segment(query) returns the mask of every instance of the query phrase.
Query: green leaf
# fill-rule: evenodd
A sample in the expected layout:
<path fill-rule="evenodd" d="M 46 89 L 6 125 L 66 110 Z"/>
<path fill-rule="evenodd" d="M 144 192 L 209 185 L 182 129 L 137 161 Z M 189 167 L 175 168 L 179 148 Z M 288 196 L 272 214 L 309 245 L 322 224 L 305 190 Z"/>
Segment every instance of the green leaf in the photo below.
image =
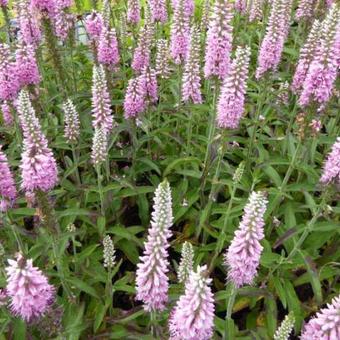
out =
<path fill-rule="evenodd" d="M 82 291 L 87 293 L 92 296 L 98 299 L 99 300 L 101 300 L 101 298 L 97 292 L 94 288 L 78 278 L 72 277 L 73 278 L 68 278 L 68 280 L 67 281 L 72 285 Z"/>
<path fill-rule="evenodd" d="M 165 177 L 169 175 L 171 171 L 180 165 L 187 163 L 196 163 L 200 164 L 201 162 L 202 161 L 198 158 L 194 157 L 186 157 L 184 158 L 179 158 L 171 162 L 166 168 L 163 173 L 163 177 Z"/>

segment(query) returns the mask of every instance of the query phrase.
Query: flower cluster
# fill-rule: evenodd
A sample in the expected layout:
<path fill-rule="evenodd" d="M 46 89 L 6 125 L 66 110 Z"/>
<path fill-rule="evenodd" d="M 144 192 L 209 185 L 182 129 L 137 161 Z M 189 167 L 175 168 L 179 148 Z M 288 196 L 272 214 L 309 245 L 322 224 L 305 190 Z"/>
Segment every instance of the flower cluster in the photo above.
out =
<path fill-rule="evenodd" d="M 317 313 L 315 318 L 311 319 L 305 326 L 300 339 L 303 340 L 334 340 L 340 338 L 340 296 L 337 296 L 328 304 L 326 308 L 321 309 L 319 313 Z"/>
<path fill-rule="evenodd" d="M 234 129 L 238 127 L 244 110 L 244 106 L 246 87 L 246 83 L 248 76 L 248 71 L 250 55 L 250 47 L 238 47 L 236 51 L 235 59 L 234 59 L 230 68 L 230 71 L 224 81 L 217 107 L 217 123 L 220 128 L 229 128 Z"/>
<path fill-rule="evenodd" d="M 111 131 L 113 126 L 113 118 L 111 108 L 111 103 L 109 94 L 107 86 L 106 77 L 104 69 L 102 65 L 93 67 L 92 90 L 92 107 L 93 123 L 93 127 L 98 128 L 102 128 L 106 134 Z"/>
<path fill-rule="evenodd" d="M 10 106 L 8 101 L 4 101 L 1 105 L 1 110 L 4 124 L 8 126 L 12 125 L 13 123 L 13 117 L 12 115 Z"/>
<path fill-rule="evenodd" d="M 167 275 L 169 262 L 167 258 L 168 256 L 169 239 L 171 235 L 170 228 L 173 222 L 171 189 L 168 182 L 165 179 L 157 188 L 155 192 L 154 205 L 152 215 L 151 225 L 143 254 L 140 258 L 136 275 L 136 286 L 137 294 L 136 299 L 144 302 L 144 308 L 149 311 L 163 310 L 168 299 L 167 293 L 168 291 L 168 279 Z"/>
<path fill-rule="evenodd" d="M 305 43 L 301 50 L 299 59 L 294 75 L 291 87 L 294 93 L 297 93 L 301 88 L 304 82 L 310 65 L 313 60 L 316 53 L 319 42 L 321 27 L 321 23 L 319 20 L 315 20 Z"/>
<path fill-rule="evenodd" d="M 137 24 L 140 20 L 140 9 L 141 11 L 140 5 L 140 1 L 138 0 L 128 0 L 127 5 L 128 9 L 127 14 L 127 21 L 131 23 Z"/>
<path fill-rule="evenodd" d="M 18 19 L 18 23 L 20 31 L 20 36 L 24 43 L 31 44 L 35 46 L 39 43 L 41 39 L 41 35 L 40 24 L 38 20 L 36 15 L 34 15 L 32 9 L 27 0 L 18 0 L 17 5 Z"/>
<path fill-rule="evenodd" d="M 112 69 L 119 61 L 118 41 L 117 40 L 115 29 L 112 28 L 110 29 L 104 26 L 101 32 L 98 47 L 98 61 L 103 64 L 108 66 Z"/>
<path fill-rule="evenodd" d="M 314 14 L 314 12 L 316 4 L 316 0 L 300 0 L 295 15 L 296 20 L 305 19 L 311 18 Z"/>
<path fill-rule="evenodd" d="M 145 67 L 149 66 L 150 62 L 150 53 L 151 41 L 147 26 L 145 26 L 140 29 L 139 36 L 138 44 L 134 52 L 133 58 L 131 66 L 132 66 L 133 70 L 138 71 L 140 71 Z"/>
<path fill-rule="evenodd" d="M 17 75 L 17 69 L 16 64 L 11 55 L 9 46 L 6 44 L 0 44 L 0 100 L 10 100 L 15 98 L 18 92 L 20 87 Z"/>
<path fill-rule="evenodd" d="M 256 72 L 256 78 L 259 79 L 266 71 L 273 70 L 275 71 L 281 59 L 284 43 L 288 33 L 289 23 L 292 6 L 292 0 L 273 0 L 271 12 L 265 36 L 261 44 L 258 60 L 258 66 Z"/>
<path fill-rule="evenodd" d="M 195 5 L 194 0 L 184 0 L 183 3 L 183 7 L 184 15 L 188 17 L 192 16 L 194 13 Z M 181 0 L 171 0 L 171 3 L 174 10 L 174 12 L 179 5 L 180 7 L 180 4 Z"/>
<path fill-rule="evenodd" d="M 182 82 L 182 100 L 187 103 L 190 99 L 194 103 L 201 103 L 202 99 L 200 87 L 201 87 L 200 64 L 200 32 L 196 26 L 193 26 L 191 32 L 191 39 L 189 52 L 188 57 L 185 63 Z"/>
<path fill-rule="evenodd" d="M 192 245 L 191 243 L 186 241 L 183 245 L 182 247 L 181 254 L 181 258 L 177 273 L 179 283 L 185 283 L 189 277 L 193 269 L 194 250 Z"/>
<path fill-rule="evenodd" d="M 331 152 L 330 152 L 324 165 L 324 167 L 322 175 L 320 179 L 321 182 L 325 184 L 329 183 L 333 180 L 338 183 L 340 184 L 340 137 L 338 137 L 332 148 Z"/>
<path fill-rule="evenodd" d="M 173 22 L 171 27 L 170 48 L 170 52 L 171 56 L 176 64 L 182 63 L 186 58 L 189 46 L 189 41 L 190 31 L 189 22 L 190 18 L 184 9 L 184 4 L 185 4 L 184 0 L 180 0 L 176 6 L 174 11 Z"/>
<path fill-rule="evenodd" d="M 287 314 L 285 318 L 282 322 L 280 326 L 277 330 L 274 335 L 274 340 L 285 340 L 289 339 L 289 337 L 294 327 L 295 321 L 294 313 L 292 312 L 288 314 Z"/>
<path fill-rule="evenodd" d="M 8 260 L 9 265 L 6 267 L 7 281 L 6 291 L 11 302 L 10 304 L 12 312 L 17 316 L 19 316 L 28 322 L 30 322 L 39 318 L 44 315 L 54 301 L 55 292 L 54 287 L 49 284 L 47 279 L 44 275 L 38 268 L 33 266 L 31 259 L 27 260 L 19 253 L 16 260 Z"/>
<path fill-rule="evenodd" d="M 63 104 L 64 118 L 65 129 L 64 130 L 64 135 L 68 143 L 73 143 L 77 142 L 78 139 L 80 134 L 80 127 L 79 116 L 75 106 L 74 105 L 71 99 L 68 98 Z"/>
<path fill-rule="evenodd" d="M 93 10 L 87 17 L 85 23 L 86 30 L 90 38 L 94 39 L 98 39 L 99 38 L 104 25 L 104 21 L 102 15 Z"/>
<path fill-rule="evenodd" d="M 1 144 L 0 147 L 0 211 L 6 211 L 11 205 L 14 201 L 17 195 L 16 187 L 13 176 L 10 170 L 7 158 L 5 154 L 1 149 Z"/>
<path fill-rule="evenodd" d="M 263 218 L 266 208 L 268 202 L 264 193 L 262 192 L 252 192 L 245 208 L 243 217 L 238 229 L 235 232 L 232 242 L 225 255 L 225 264 L 228 269 L 228 279 L 237 287 L 241 287 L 244 285 L 252 283 L 257 273 L 257 269 L 263 247 L 260 243 L 260 241 L 264 236 L 264 220 Z"/>
<path fill-rule="evenodd" d="M 104 267 L 111 269 L 115 266 L 115 250 L 113 242 L 110 236 L 108 235 L 106 235 L 103 240 L 103 251 Z"/>
<path fill-rule="evenodd" d="M 159 21 L 163 23 L 165 23 L 167 20 L 167 12 L 166 1 L 164 0 L 150 0 L 150 4 L 151 16 L 153 21 Z"/>
<path fill-rule="evenodd" d="M 169 77 L 170 73 L 170 54 L 168 46 L 168 43 L 166 39 L 159 39 L 157 42 L 157 47 L 156 60 L 155 67 L 156 75 L 163 79 L 167 79 Z"/>
<path fill-rule="evenodd" d="M 240 12 L 240 13 L 245 14 L 247 10 L 247 0 L 235 0 L 235 9 Z"/>
<path fill-rule="evenodd" d="M 18 109 L 19 117 L 24 136 L 22 158 L 20 166 L 22 174 L 22 187 L 25 191 L 30 192 L 37 190 L 47 191 L 53 188 L 57 182 L 57 167 L 56 162 L 50 149 L 47 144 L 47 140 L 41 130 L 41 127 L 29 98 L 29 94 L 23 90 L 19 93 L 18 104 Z"/>
<path fill-rule="evenodd" d="M 191 271 L 190 275 L 185 285 L 185 293 L 180 298 L 170 315 L 169 326 L 171 340 L 179 340 L 183 339 L 190 340 L 200 340 L 211 339 L 213 332 L 214 308 L 214 301 L 212 292 L 209 286 L 212 280 L 206 276 L 206 266 L 198 266 L 196 271 Z"/>
<path fill-rule="evenodd" d="M 16 63 L 17 75 L 18 81 L 21 87 L 28 85 L 38 84 L 40 81 L 40 76 L 38 67 L 35 56 L 35 50 L 33 45 L 29 45 L 23 42 L 21 42 L 16 52 Z"/>
<path fill-rule="evenodd" d="M 312 101 L 322 104 L 326 103 L 332 95 L 332 92 L 335 80 L 337 76 L 340 48 L 340 6 L 334 4 L 322 24 L 319 42 L 318 43 L 318 49 L 310 65 L 303 84 L 303 88 L 299 100 L 299 104 L 302 106 L 306 106 Z"/>
<path fill-rule="evenodd" d="M 126 119 L 131 118 L 135 118 L 139 113 L 143 112 L 146 106 L 145 95 L 145 91 L 139 77 L 129 80 L 127 88 L 125 95 L 124 104 L 124 116 Z"/>
<path fill-rule="evenodd" d="M 210 18 L 205 51 L 205 57 L 204 74 L 206 78 L 213 76 L 216 76 L 223 80 L 228 72 L 230 60 L 230 54 L 232 46 L 232 32 L 233 28 L 231 24 L 233 16 L 233 4 L 228 0 L 216 0 L 212 12 L 211 18 Z"/>
<path fill-rule="evenodd" d="M 153 103 L 157 101 L 158 97 L 157 93 L 158 91 L 157 80 L 155 70 L 150 68 L 151 67 L 144 67 L 140 76 L 139 75 L 139 80 L 140 86 L 143 90 L 142 93 L 143 91 L 144 98 L 148 101 Z"/>
<path fill-rule="evenodd" d="M 251 0 L 249 6 L 249 21 L 252 22 L 257 20 L 261 20 L 263 16 L 263 12 L 264 0 Z"/>
<path fill-rule="evenodd" d="M 95 130 L 93 138 L 92 145 L 91 159 L 94 166 L 98 166 L 104 162 L 105 162 L 106 158 L 107 158 L 108 148 L 107 143 L 108 145 L 107 134 L 102 127 L 96 127 Z"/>

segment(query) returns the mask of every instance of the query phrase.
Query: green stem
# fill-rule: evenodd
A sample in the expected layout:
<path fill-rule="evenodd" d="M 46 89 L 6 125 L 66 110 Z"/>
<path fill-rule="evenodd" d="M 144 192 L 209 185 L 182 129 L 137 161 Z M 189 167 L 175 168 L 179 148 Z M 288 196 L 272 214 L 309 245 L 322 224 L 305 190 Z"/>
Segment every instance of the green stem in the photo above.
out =
<path fill-rule="evenodd" d="M 14 237 L 16 241 L 18 249 L 21 254 L 25 255 L 25 251 L 24 245 L 19 234 L 18 233 L 16 229 L 16 226 L 11 222 L 9 217 L 7 213 L 1 213 L 0 211 L 0 217 L 3 222 L 5 227 L 7 227 L 9 226 Z"/>
<path fill-rule="evenodd" d="M 43 220 L 52 235 L 59 234 L 60 230 L 57 222 L 54 209 L 49 202 L 47 193 L 44 192 L 39 190 L 35 193 L 39 208 L 40 208 L 43 216 Z"/>
<path fill-rule="evenodd" d="M 225 340 L 234 338 L 233 321 L 231 317 L 232 316 L 232 312 L 236 297 L 237 291 L 236 287 L 232 284 L 231 285 L 231 292 L 228 299 L 228 295 L 227 294 L 226 303 L 226 309 L 225 328 L 225 336 L 224 338 Z"/>
<path fill-rule="evenodd" d="M 97 177 L 98 189 L 100 197 L 101 212 L 102 216 L 106 217 L 105 216 L 104 201 L 104 197 L 102 185 L 102 181 L 101 166 L 99 165 L 96 166 Z"/>
<path fill-rule="evenodd" d="M 76 164 L 76 172 L 77 184 L 80 185 L 81 185 L 81 181 L 78 167 L 78 159 L 75 149 L 75 147 L 72 143 L 71 149 L 72 147 L 72 155 L 74 164 Z"/>
<path fill-rule="evenodd" d="M 226 232 L 229 219 L 230 212 L 234 202 L 236 189 L 236 185 L 234 184 L 233 184 L 231 193 L 230 198 L 225 216 L 224 217 L 223 225 L 220 236 L 219 235 L 214 253 L 214 255 L 212 259 L 210 264 L 209 271 L 210 273 L 214 269 L 216 260 L 223 249 L 225 240 L 226 238 Z"/>
<path fill-rule="evenodd" d="M 221 167 L 222 161 L 225 153 L 226 147 L 226 143 L 224 139 L 224 135 L 223 133 L 221 140 L 222 138 L 222 145 L 221 145 L 218 153 L 218 157 L 217 164 L 214 176 L 212 181 L 211 188 L 209 196 L 208 203 L 205 207 L 202 212 L 202 216 L 200 220 L 199 227 L 197 228 L 196 237 L 198 239 L 202 230 L 204 224 L 208 221 L 210 217 L 212 204 L 215 200 L 215 196 L 216 196 L 219 178 L 220 177 Z"/>
<path fill-rule="evenodd" d="M 55 263 L 56 263 L 57 271 L 58 272 L 60 276 L 60 280 L 63 287 L 69 299 L 71 299 L 73 296 L 72 292 L 68 284 L 65 279 L 65 276 L 64 269 L 61 264 L 62 262 L 60 261 L 61 257 L 58 254 L 58 252 L 56 246 L 58 244 L 58 240 L 56 236 L 51 236 L 53 237 L 52 242 L 52 247 L 54 259 Z"/>
<path fill-rule="evenodd" d="M 50 19 L 45 17 L 43 20 L 43 24 L 45 36 L 45 39 L 46 45 L 50 54 L 53 64 L 58 75 L 59 80 L 61 85 L 62 93 L 63 91 L 66 95 L 67 90 L 66 73 L 64 69 L 59 51 L 57 47 L 57 40 L 53 32 L 52 26 L 50 20 Z"/>
<path fill-rule="evenodd" d="M 292 250 L 291 250 L 286 258 L 281 258 L 278 264 L 271 269 L 268 274 L 267 277 L 266 281 L 268 280 L 270 276 L 272 276 L 281 265 L 281 264 L 289 262 L 300 249 L 300 248 L 307 237 L 313 230 L 314 226 L 318 219 L 321 215 L 325 207 L 327 192 L 322 193 L 322 199 L 315 213 L 314 213 L 312 218 L 307 225 L 302 234 L 298 240 L 295 244 Z"/>
<path fill-rule="evenodd" d="M 150 315 L 150 319 L 151 333 L 155 338 L 158 338 L 158 329 L 157 331 L 158 324 L 157 319 L 157 315 L 155 311 L 151 311 Z"/>
<path fill-rule="evenodd" d="M 204 191 L 208 174 L 209 165 L 208 164 L 209 157 L 215 130 L 216 108 L 217 98 L 219 90 L 218 82 L 216 79 L 215 85 L 211 115 L 209 125 L 208 139 L 203 166 L 203 169 L 201 178 L 200 195 L 201 205 L 204 206 L 205 204 L 205 200 Z"/>
<path fill-rule="evenodd" d="M 191 149 L 192 131 L 192 119 L 193 119 L 191 110 L 189 109 L 188 108 L 188 113 L 189 123 L 187 129 L 187 143 L 186 150 L 187 156 L 190 156 L 191 154 Z"/>

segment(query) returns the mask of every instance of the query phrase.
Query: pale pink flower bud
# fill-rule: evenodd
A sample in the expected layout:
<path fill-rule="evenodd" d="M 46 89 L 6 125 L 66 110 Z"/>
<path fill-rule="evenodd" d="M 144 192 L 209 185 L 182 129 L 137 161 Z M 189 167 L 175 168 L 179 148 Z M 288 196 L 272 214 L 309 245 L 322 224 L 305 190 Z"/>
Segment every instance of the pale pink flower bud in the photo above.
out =
<path fill-rule="evenodd" d="M 169 264 L 168 257 L 169 239 L 171 235 L 170 229 L 173 222 L 172 205 L 171 190 L 168 182 L 165 179 L 157 188 L 155 192 L 154 203 L 152 215 L 151 225 L 143 254 L 140 258 L 140 262 L 136 274 L 136 280 L 137 300 L 143 301 L 145 310 L 152 311 L 163 310 L 168 299 L 168 279 L 167 275 Z"/>
<path fill-rule="evenodd" d="M 80 127 L 79 116 L 75 106 L 74 105 L 71 99 L 68 98 L 63 104 L 64 120 L 65 127 L 64 130 L 64 135 L 68 143 L 73 143 L 77 142 L 78 139 L 80 134 Z"/>
<path fill-rule="evenodd" d="M 7 282 L 6 291 L 11 303 L 10 302 L 11 309 L 15 316 L 19 316 L 26 321 L 30 322 L 43 316 L 52 304 L 54 300 L 55 291 L 54 287 L 49 284 L 47 279 L 43 273 L 38 268 L 33 266 L 31 259 L 27 260 L 19 253 L 16 260 L 8 260 L 9 266 L 5 268 L 7 276 Z"/>
<path fill-rule="evenodd" d="M 319 20 L 315 20 L 311 29 L 309 33 L 306 41 L 300 52 L 300 55 L 293 79 L 292 86 L 291 86 L 294 93 L 298 92 L 303 84 L 307 74 L 309 68 L 311 63 L 312 62 L 317 51 L 318 46 L 320 43 L 319 39 L 321 32 L 321 23 Z"/>
<path fill-rule="evenodd" d="M 196 104 L 197 103 L 202 103 L 201 87 L 200 56 L 200 32 L 196 26 L 193 26 L 191 32 L 190 47 L 188 57 L 185 64 L 182 81 L 182 100 L 185 102 L 191 101 Z"/>
<path fill-rule="evenodd" d="M 93 123 L 93 127 L 97 128 L 102 128 L 106 133 L 111 131 L 113 126 L 113 118 L 111 108 L 111 102 L 108 90 L 105 72 L 103 66 L 99 65 L 93 67 L 92 87 L 92 107 Z"/>
<path fill-rule="evenodd" d="M 170 338 L 172 340 L 207 340 L 212 338 L 214 323 L 214 300 L 212 292 L 209 286 L 212 280 L 206 276 L 207 266 L 198 266 L 196 272 L 192 270 L 185 285 L 185 293 L 180 298 L 171 313 L 169 322 Z"/>
<path fill-rule="evenodd" d="M 228 269 L 228 279 L 237 287 L 241 287 L 248 284 L 252 284 L 254 279 L 257 274 L 257 270 L 263 248 L 260 242 L 264 237 L 264 215 L 266 208 L 268 202 L 264 193 L 262 192 L 252 192 L 248 202 L 244 209 L 244 214 L 238 229 L 235 232 L 234 237 L 225 255 L 225 264 Z"/>
<path fill-rule="evenodd" d="M 51 150 L 48 146 L 47 140 L 41 130 L 41 127 L 29 98 L 29 94 L 23 90 L 19 94 L 19 102 L 17 107 L 20 121 L 24 136 L 23 143 L 23 152 L 20 167 L 22 174 L 22 188 L 26 191 L 31 192 L 37 190 L 47 191 L 53 188 L 57 182 L 57 166 Z"/>
<path fill-rule="evenodd" d="M 228 0 L 216 0 L 212 12 L 209 23 L 209 28 L 207 33 L 207 37 L 205 51 L 205 59 L 204 74 L 207 79 L 212 76 L 216 76 L 223 80 L 228 72 L 230 60 L 230 54 L 232 46 L 232 32 L 233 28 L 231 24 L 233 16 L 233 4 Z"/>
<path fill-rule="evenodd" d="M 189 23 L 190 18 L 184 10 L 184 0 L 179 0 L 178 5 L 176 6 L 174 11 L 173 22 L 171 26 L 170 47 L 170 52 L 171 56 L 176 64 L 180 64 L 186 59 L 189 45 L 190 30 Z"/>
<path fill-rule="evenodd" d="M 244 110 L 244 105 L 246 88 L 246 84 L 248 76 L 248 72 L 250 55 L 250 47 L 238 47 L 236 51 L 235 59 L 234 59 L 230 68 L 230 71 L 224 81 L 218 103 L 217 108 L 217 123 L 220 128 L 229 128 L 234 129 L 238 127 Z"/>
<path fill-rule="evenodd" d="M 127 14 L 127 21 L 130 23 L 137 24 L 140 20 L 140 12 L 141 8 L 139 0 L 128 0 L 127 5 L 128 9 Z"/>
<path fill-rule="evenodd" d="M 316 317 L 311 319 L 305 326 L 302 332 L 300 339 L 303 340 L 333 340 L 340 339 L 340 296 L 336 296 L 338 297 L 334 297 L 331 303 L 327 304 L 327 307 L 320 310 L 316 315 Z"/>
<path fill-rule="evenodd" d="M 334 180 L 335 182 L 340 184 L 340 137 L 338 137 L 336 141 L 332 147 L 331 151 L 328 155 L 325 163 L 320 181 L 325 184 L 327 184 L 332 181 Z"/>
<path fill-rule="evenodd" d="M 3 151 L 1 150 L 2 146 L 0 144 L 0 211 L 6 211 L 13 203 L 16 198 L 17 194 L 16 188 L 13 176 L 10 170 L 8 162 L 7 157 Z"/>

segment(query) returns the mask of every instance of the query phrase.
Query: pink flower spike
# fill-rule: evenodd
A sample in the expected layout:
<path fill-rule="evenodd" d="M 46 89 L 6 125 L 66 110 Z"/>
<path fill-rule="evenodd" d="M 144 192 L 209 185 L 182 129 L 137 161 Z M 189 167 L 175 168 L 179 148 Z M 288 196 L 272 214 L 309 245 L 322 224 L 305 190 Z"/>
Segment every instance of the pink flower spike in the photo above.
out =
<path fill-rule="evenodd" d="M 149 0 L 150 7 L 152 20 L 155 22 L 160 21 L 158 22 L 165 23 L 167 20 L 167 10 L 166 1 L 164 0 Z"/>
<path fill-rule="evenodd" d="M 113 69 L 117 63 L 118 65 L 119 60 L 118 43 L 116 35 L 115 29 L 110 29 L 104 26 L 101 33 L 98 46 L 98 61 L 103 64 Z"/>
<path fill-rule="evenodd" d="M 228 269 L 228 279 L 238 288 L 243 286 L 252 284 L 254 279 L 257 274 L 257 268 L 259 264 L 261 253 L 263 248 L 260 242 L 264 237 L 264 220 L 263 218 L 266 208 L 268 202 L 264 193 L 262 192 L 252 192 L 248 202 L 244 209 L 244 214 L 238 229 L 235 232 L 232 242 L 225 255 L 225 264 Z"/>
<path fill-rule="evenodd" d="M 41 33 L 39 20 L 37 19 L 37 15 L 33 13 L 32 7 L 29 4 L 27 0 L 18 0 L 17 5 L 18 19 L 18 23 L 20 31 L 20 36 L 23 41 L 27 44 L 31 44 L 32 45 L 37 46 L 41 39 L 42 34 Z"/>
<path fill-rule="evenodd" d="M 150 51 L 151 43 L 149 34 L 146 26 L 145 26 L 140 29 L 138 43 L 137 47 L 135 48 L 132 62 L 131 67 L 132 65 L 133 70 L 138 71 L 140 72 L 143 68 L 149 66 L 150 62 Z"/>
<path fill-rule="evenodd" d="M 205 78 L 215 76 L 221 79 L 224 79 L 228 71 L 230 60 L 230 54 L 232 46 L 232 32 L 233 28 L 231 24 L 233 16 L 233 4 L 228 0 L 216 0 L 209 23 L 209 28 L 207 33 L 207 37 L 205 51 L 205 59 L 204 72 Z"/>
<path fill-rule="evenodd" d="M 259 20 L 261 20 L 263 16 L 263 14 L 264 0 L 252 0 L 249 6 L 249 21 L 251 22 Z"/>
<path fill-rule="evenodd" d="M 157 92 L 158 92 L 158 88 L 156 75 L 155 70 L 148 67 L 145 67 L 142 71 L 141 75 L 139 76 L 139 80 L 141 88 L 143 88 L 143 92 L 146 99 L 150 101 L 151 103 L 155 103 L 157 101 L 158 97 Z"/>
<path fill-rule="evenodd" d="M 20 86 L 17 75 L 16 68 L 16 64 L 13 59 L 11 55 L 9 46 L 6 44 L 0 44 L 0 99 L 6 101 L 4 100 L 8 100 L 15 99 L 19 90 Z"/>
<path fill-rule="evenodd" d="M 302 332 L 300 339 L 303 340 L 333 340 L 340 339 L 340 296 L 336 296 L 338 297 L 334 297 L 331 303 L 327 304 L 327 307 L 320 310 L 316 315 L 316 317 L 311 319 L 305 326 Z"/>
<path fill-rule="evenodd" d="M 189 16 L 185 13 L 184 8 L 184 0 L 180 0 L 174 11 L 173 22 L 171 26 L 170 47 L 170 52 L 171 56 L 176 64 L 180 64 L 186 59 L 189 46 L 189 39 L 190 33 L 189 20 L 190 20 Z"/>
<path fill-rule="evenodd" d="M 194 0 L 184 0 L 183 3 L 183 11 L 185 16 L 190 17 L 194 14 L 195 6 Z M 171 2 L 174 12 L 176 9 L 180 4 L 181 0 L 171 0 Z"/>
<path fill-rule="evenodd" d="M 113 118 L 111 108 L 111 103 L 110 96 L 108 91 L 106 77 L 104 69 L 102 65 L 93 67 L 92 90 L 92 107 L 93 123 L 93 127 L 97 128 L 101 128 L 107 133 L 111 131 L 113 126 Z"/>
<path fill-rule="evenodd" d="M 200 56 L 200 32 L 196 26 L 193 26 L 191 33 L 189 54 L 187 59 L 185 65 L 182 82 L 182 100 L 185 102 L 191 101 L 196 104 L 198 103 L 202 103 L 201 87 Z"/>
<path fill-rule="evenodd" d="M 300 90 L 304 82 L 310 66 L 316 54 L 319 43 L 320 33 L 322 25 L 319 20 L 315 20 L 305 43 L 301 50 L 299 59 L 294 75 L 291 87 L 293 92 L 296 93 Z"/>
<path fill-rule="evenodd" d="M 93 10 L 86 18 L 85 24 L 86 30 L 88 34 L 91 39 L 97 39 L 99 38 L 104 25 L 104 23 L 102 15 Z"/>
<path fill-rule="evenodd" d="M 1 150 L 1 144 L 0 146 L 0 211 L 6 211 L 13 203 L 17 196 L 17 192 L 13 176 L 10 170 L 6 154 Z"/>
<path fill-rule="evenodd" d="M 173 223 L 172 204 L 171 189 L 168 182 L 165 179 L 157 188 L 155 192 L 154 205 L 152 215 L 151 225 L 143 254 L 140 258 L 140 262 L 137 266 L 136 279 L 137 300 L 143 301 L 145 310 L 150 311 L 159 311 L 164 310 L 168 297 L 168 279 L 167 275 L 169 264 L 168 257 L 169 239 L 171 235 L 170 229 Z"/>
<path fill-rule="evenodd" d="M 338 137 L 336 141 L 332 147 L 331 152 L 329 153 L 325 162 L 321 178 L 320 177 L 320 182 L 324 184 L 327 184 L 334 180 L 336 183 L 340 184 L 340 137 Z"/>
<path fill-rule="evenodd" d="M 242 14 L 246 14 L 247 10 L 247 0 L 235 0 L 235 9 Z"/>
<path fill-rule="evenodd" d="M 19 102 L 17 107 L 20 121 L 24 136 L 22 158 L 20 166 L 22 177 L 22 188 L 27 192 L 32 192 L 36 190 L 49 191 L 57 184 L 57 166 L 51 150 L 48 146 L 47 140 L 41 130 L 41 127 L 29 98 L 29 94 L 23 90 L 19 94 Z"/>
<path fill-rule="evenodd" d="M 11 302 L 10 306 L 13 314 L 20 317 L 28 322 L 38 319 L 44 315 L 45 313 L 53 303 L 55 298 L 55 292 L 54 287 L 49 284 L 47 279 L 44 275 L 38 268 L 33 266 L 31 259 L 27 260 L 19 253 L 16 260 L 8 260 L 9 265 L 5 268 L 7 275 L 7 282 L 6 291 Z"/>
<path fill-rule="evenodd" d="M 127 14 L 127 20 L 129 23 L 136 24 L 140 21 L 140 14 L 141 8 L 139 0 L 128 0 L 127 5 L 128 9 Z"/>
<path fill-rule="evenodd" d="M 35 50 L 33 45 L 28 45 L 23 42 L 21 42 L 16 52 L 16 67 L 18 80 L 21 87 L 29 85 L 35 85 L 39 83 L 41 78 L 40 77 L 39 71 L 35 55 Z"/>
<path fill-rule="evenodd" d="M 234 59 L 230 68 L 230 71 L 224 81 L 217 107 L 217 123 L 220 128 L 227 128 L 234 129 L 238 128 L 241 119 L 244 111 L 244 106 L 246 87 L 246 83 L 248 76 L 248 72 L 250 56 L 250 47 L 238 47 L 236 51 L 235 59 Z"/>
<path fill-rule="evenodd" d="M 212 338 L 214 323 L 214 300 L 212 292 L 209 286 L 212 280 L 207 277 L 207 266 L 198 266 L 196 272 L 192 270 L 185 285 L 185 293 L 180 298 L 171 313 L 169 322 L 170 340 L 207 340 Z"/>
<path fill-rule="evenodd" d="M 126 119 L 133 118 L 137 117 L 139 113 L 143 112 L 146 106 L 145 95 L 145 90 L 142 83 L 141 83 L 139 78 L 134 78 L 129 80 L 127 88 L 125 95 L 124 104 L 124 116 Z"/>
<path fill-rule="evenodd" d="M 266 33 L 261 45 L 258 60 L 258 66 L 256 72 L 256 78 L 258 79 L 262 77 L 264 73 L 270 70 L 276 71 L 281 59 L 281 57 L 284 45 L 288 32 L 292 7 L 292 0 L 273 0 L 269 21 L 266 29 Z"/>
<path fill-rule="evenodd" d="M 3 119 L 3 121 L 6 126 L 11 126 L 13 123 L 13 118 L 10 106 L 8 102 L 6 101 L 5 101 L 1 104 L 1 108 Z"/>
<path fill-rule="evenodd" d="M 304 107 L 312 102 L 316 102 L 320 105 L 327 103 L 333 94 L 333 87 L 337 76 L 340 51 L 340 7 L 334 4 L 327 15 L 322 24 L 320 36 L 316 53 L 313 60 L 310 65 L 302 87 L 303 87 L 299 100 L 299 104 Z"/>
<path fill-rule="evenodd" d="M 307 19 L 311 18 L 313 17 L 316 4 L 316 0 L 300 0 L 296 12 L 295 16 L 296 20 Z"/>

